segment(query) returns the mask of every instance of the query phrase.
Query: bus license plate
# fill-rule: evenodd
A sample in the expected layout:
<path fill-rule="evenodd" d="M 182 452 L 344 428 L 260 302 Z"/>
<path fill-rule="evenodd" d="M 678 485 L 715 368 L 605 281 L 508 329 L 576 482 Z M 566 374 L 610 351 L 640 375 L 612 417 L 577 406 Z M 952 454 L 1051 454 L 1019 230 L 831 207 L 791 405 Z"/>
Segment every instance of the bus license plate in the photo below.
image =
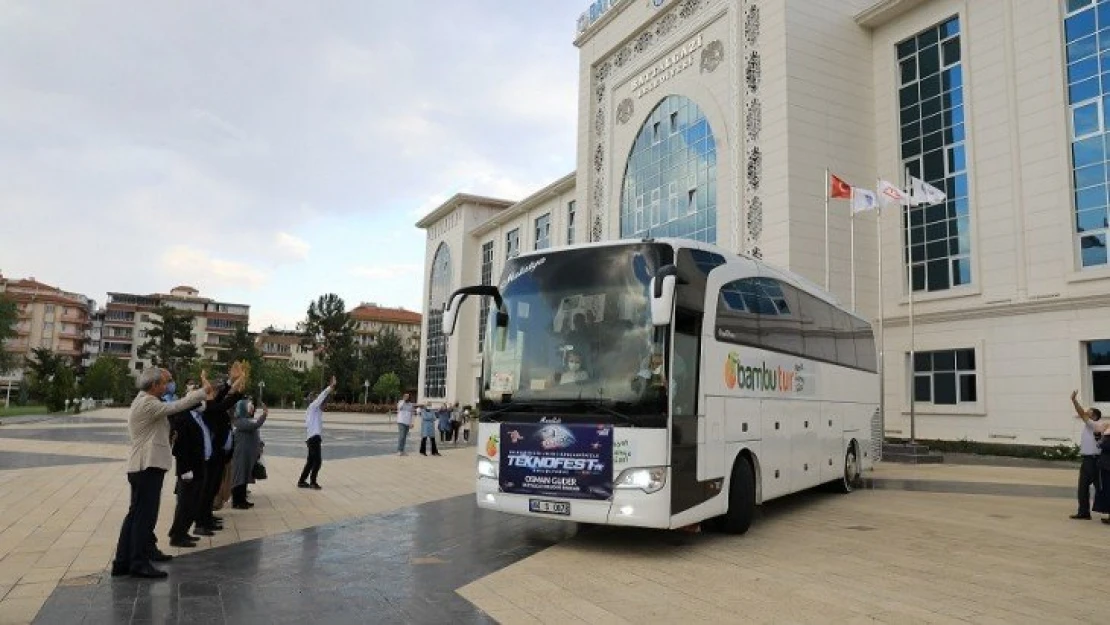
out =
<path fill-rule="evenodd" d="M 529 508 L 531 512 L 570 516 L 570 502 L 559 502 L 534 499 L 529 499 Z"/>

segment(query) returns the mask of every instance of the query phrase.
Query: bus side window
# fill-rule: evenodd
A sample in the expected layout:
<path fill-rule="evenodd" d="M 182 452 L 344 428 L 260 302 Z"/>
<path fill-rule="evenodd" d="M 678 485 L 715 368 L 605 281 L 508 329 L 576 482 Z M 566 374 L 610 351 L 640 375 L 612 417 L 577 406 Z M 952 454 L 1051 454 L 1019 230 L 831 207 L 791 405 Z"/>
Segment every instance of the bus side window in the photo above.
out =
<path fill-rule="evenodd" d="M 853 318 L 856 358 L 858 367 L 865 370 L 874 372 L 877 371 L 877 357 L 874 336 L 870 325 L 865 321 Z"/>
<path fill-rule="evenodd" d="M 805 347 L 805 355 L 809 358 L 832 363 L 838 362 L 836 332 L 833 316 L 834 310 L 829 304 L 807 293 L 799 293 L 803 322 L 803 331 Z"/>
<path fill-rule="evenodd" d="M 852 367 L 857 367 L 856 344 L 852 317 L 844 311 L 832 310 L 836 336 L 837 362 L 843 366 Z"/>
<path fill-rule="evenodd" d="M 719 293 L 715 334 L 718 340 L 733 343 L 759 346 L 760 332 L 759 316 L 749 307 L 754 297 L 751 284 L 746 280 L 739 280 L 724 285 Z"/>

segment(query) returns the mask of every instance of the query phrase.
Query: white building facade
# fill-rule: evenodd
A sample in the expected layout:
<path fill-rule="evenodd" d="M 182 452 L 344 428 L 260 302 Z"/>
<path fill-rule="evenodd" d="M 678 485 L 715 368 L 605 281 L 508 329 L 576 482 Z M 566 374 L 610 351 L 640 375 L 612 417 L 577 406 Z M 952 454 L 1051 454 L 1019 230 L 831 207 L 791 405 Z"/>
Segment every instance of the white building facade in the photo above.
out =
<path fill-rule="evenodd" d="M 1049 445 L 1074 441 L 1079 431 L 1067 395 L 1078 388 L 1085 403 L 1110 409 L 1110 267 L 1107 252 L 1110 165 L 1110 2 L 1091 0 L 882 0 L 599 0 L 579 20 L 580 75 L 577 171 L 518 203 L 459 194 L 417 223 L 428 232 L 420 400 L 476 402 L 482 346 L 478 304 L 464 305 L 455 335 L 447 342 L 437 328 L 447 296 L 458 286 L 495 282 L 507 256 L 546 246 L 644 236 L 683 236 L 752 254 L 823 284 L 828 270 L 829 291 L 883 328 L 886 436 L 908 438 L 912 397 L 916 438 Z M 844 200 L 830 200 L 828 250 L 825 235 L 825 168 L 853 185 L 873 189 L 878 178 L 901 184 L 907 172 L 947 192 L 942 204 L 859 214 L 854 220 Z"/>

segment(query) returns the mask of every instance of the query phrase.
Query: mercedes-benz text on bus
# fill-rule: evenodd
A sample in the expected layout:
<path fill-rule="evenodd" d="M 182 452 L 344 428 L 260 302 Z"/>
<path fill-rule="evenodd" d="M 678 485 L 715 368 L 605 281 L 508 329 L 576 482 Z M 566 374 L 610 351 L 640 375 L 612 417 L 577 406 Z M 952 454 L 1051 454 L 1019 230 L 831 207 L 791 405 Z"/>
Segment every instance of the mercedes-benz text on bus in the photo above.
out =
<path fill-rule="evenodd" d="M 878 393 L 875 346 L 870 325 L 804 279 L 756 260 L 697 242 L 672 238 L 583 245 L 537 251 L 509 260 L 498 285 L 464 287 L 453 293 L 444 316 L 444 332 L 451 335 L 461 303 L 470 295 L 491 298 L 481 384 L 476 490 L 478 506 L 515 514 L 552 516 L 580 522 L 676 529 L 707 520 L 725 530 L 740 533 L 749 527 L 756 504 L 827 482 L 848 493 L 871 462 L 872 419 L 877 419 Z"/>

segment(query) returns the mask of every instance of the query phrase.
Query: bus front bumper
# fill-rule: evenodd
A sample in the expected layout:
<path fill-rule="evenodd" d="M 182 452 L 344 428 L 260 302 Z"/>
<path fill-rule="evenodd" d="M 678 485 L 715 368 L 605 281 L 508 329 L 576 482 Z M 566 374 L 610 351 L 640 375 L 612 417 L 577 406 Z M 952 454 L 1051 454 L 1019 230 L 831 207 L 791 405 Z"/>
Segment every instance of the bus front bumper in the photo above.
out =
<path fill-rule="evenodd" d="M 641 490 L 616 489 L 611 500 L 590 500 L 503 493 L 495 479 L 478 479 L 476 486 L 476 500 L 478 507 L 517 515 L 595 524 L 629 526 L 664 529 L 670 528 L 670 499 L 669 484 L 655 493 L 646 493 Z M 530 500 L 569 503 L 570 509 L 566 515 L 530 511 Z"/>

